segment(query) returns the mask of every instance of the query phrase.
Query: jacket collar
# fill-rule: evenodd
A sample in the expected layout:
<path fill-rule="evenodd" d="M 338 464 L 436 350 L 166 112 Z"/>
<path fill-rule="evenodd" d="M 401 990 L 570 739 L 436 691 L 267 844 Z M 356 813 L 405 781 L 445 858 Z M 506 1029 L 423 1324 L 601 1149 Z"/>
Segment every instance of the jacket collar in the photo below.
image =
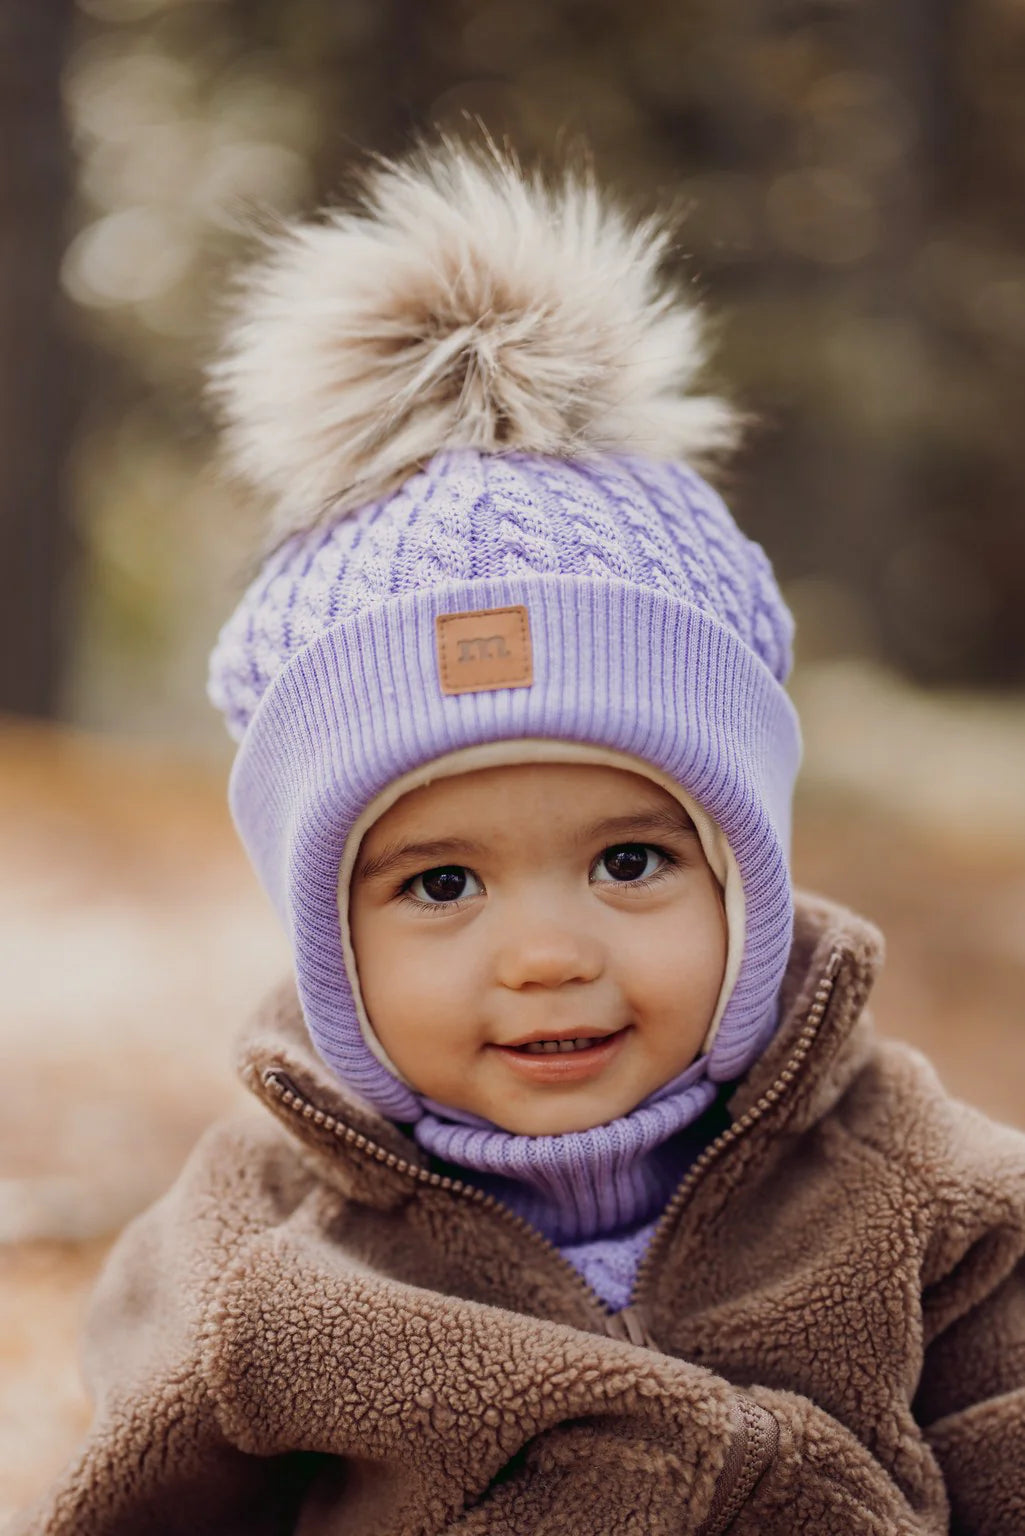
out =
<path fill-rule="evenodd" d="M 794 938 L 780 999 L 781 1023 L 765 1051 L 727 1099 L 726 1108 L 733 1123 L 757 1113 L 762 1129 L 801 1131 L 827 1113 L 864 1062 L 871 1048 L 871 1027 L 863 1008 L 882 959 L 882 938 L 872 925 L 844 908 L 815 896 L 797 895 Z M 270 994 L 238 1039 L 238 1070 L 243 1081 L 300 1142 L 324 1178 L 362 1202 L 390 1208 L 405 1202 L 416 1189 L 409 1171 L 426 1168 L 418 1144 L 333 1077 L 312 1048 L 293 980 L 289 978 Z"/>

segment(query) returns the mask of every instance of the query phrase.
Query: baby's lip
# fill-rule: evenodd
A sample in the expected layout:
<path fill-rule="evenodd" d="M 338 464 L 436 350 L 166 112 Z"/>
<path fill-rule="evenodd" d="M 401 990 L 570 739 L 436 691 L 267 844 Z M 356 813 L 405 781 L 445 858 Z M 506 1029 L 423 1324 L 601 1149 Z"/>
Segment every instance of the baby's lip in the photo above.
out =
<path fill-rule="evenodd" d="M 550 1029 L 539 1029 L 509 1041 L 494 1042 L 504 1049 L 513 1049 L 543 1041 L 556 1041 L 582 1039 L 601 1039 L 618 1032 L 623 1026 L 606 1029 L 585 1026 L 576 1028 Z"/>
<path fill-rule="evenodd" d="M 631 1032 L 631 1026 L 627 1025 L 608 1033 L 591 1028 L 586 1034 L 567 1035 L 564 1030 L 558 1035 L 534 1035 L 535 1039 L 587 1040 L 591 1042 L 587 1048 L 554 1047 L 535 1050 L 507 1046 L 493 1047 L 506 1069 L 521 1081 L 533 1086 L 544 1085 L 554 1088 L 577 1085 L 600 1076 L 621 1053 Z"/>

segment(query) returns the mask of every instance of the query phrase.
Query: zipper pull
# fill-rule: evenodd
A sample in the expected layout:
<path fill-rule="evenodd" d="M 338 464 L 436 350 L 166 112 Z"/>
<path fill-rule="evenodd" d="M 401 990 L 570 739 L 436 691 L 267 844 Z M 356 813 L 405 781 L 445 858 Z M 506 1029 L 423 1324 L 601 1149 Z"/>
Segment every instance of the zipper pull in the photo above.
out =
<path fill-rule="evenodd" d="M 658 1350 L 658 1346 L 647 1327 L 641 1310 L 637 1305 L 629 1304 L 618 1311 L 607 1316 L 605 1322 L 605 1331 L 608 1336 L 644 1348 Z"/>

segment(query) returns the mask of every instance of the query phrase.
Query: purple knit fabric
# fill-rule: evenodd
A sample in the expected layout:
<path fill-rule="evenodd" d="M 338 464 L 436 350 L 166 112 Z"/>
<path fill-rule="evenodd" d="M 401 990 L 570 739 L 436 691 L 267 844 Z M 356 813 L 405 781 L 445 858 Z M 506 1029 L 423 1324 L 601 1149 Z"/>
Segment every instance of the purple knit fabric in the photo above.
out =
<path fill-rule="evenodd" d="M 760 1053 L 775 1027 L 777 995 L 791 941 L 792 901 L 787 861 L 791 793 L 801 751 L 796 716 L 785 692 L 792 624 L 763 551 L 741 534 L 717 494 L 686 466 L 624 457 L 578 464 L 523 455 L 491 456 L 465 450 L 441 454 L 390 498 L 292 537 L 270 557 L 223 631 L 211 661 L 210 692 L 240 742 L 229 795 L 241 838 L 290 935 L 303 1011 L 315 1046 L 329 1066 L 377 1110 L 412 1129 L 424 1147 L 486 1179 L 505 1180 L 502 1196 L 574 1253 L 616 1231 L 638 1252 L 639 1232 L 680 1175 L 674 1138 L 697 1119 L 719 1083 L 739 1077 Z M 686 1082 L 666 1086 L 623 1120 L 564 1137 L 528 1138 L 457 1122 L 450 1111 L 430 1106 L 377 1059 L 362 1036 L 341 942 L 336 879 L 347 836 L 365 807 L 396 778 L 461 747 L 526 737 L 588 743 L 632 754 L 677 780 L 723 829 L 744 887 L 746 913 L 743 961 L 713 1045 Z M 515 604 L 528 610 L 534 673 L 531 686 L 447 695 L 441 692 L 435 642 L 437 615 Z"/>
<path fill-rule="evenodd" d="M 739 531 L 719 497 L 686 466 L 630 458 L 580 465 L 519 455 L 495 457 L 464 450 L 440 455 L 388 500 L 296 536 L 271 556 L 224 629 L 211 660 L 210 693 L 242 740 L 231 775 L 230 800 L 241 838 L 292 939 L 298 988 L 313 1041 L 326 1062 L 377 1109 L 396 1120 L 414 1122 L 423 1112 L 418 1097 L 380 1063 L 362 1039 L 340 940 L 336 876 L 348 833 L 364 807 L 394 779 L 448 752 L 488 741 L 532 737 L 585 742 L 633 753 L 677 780 L 717 821 L 730 842 L 744 886 L 747 916 L 742 967 L 707 1064 L 714 1082 L 738 1076 L 760 1052 L 770 1031 L 793 927 L 787 859 L 791 793 L 801 750 L 796 715 L 782 685 L 789 669 L 791 622 L 763 552 Z M 445 696 L 440 688 L 435 643 L 436 614 L 526 604 L 530 619 L 535 678 L 531 686 Z"/>
<path fill-rule="evenodd" d="M 425 1112 L 412 1128 L 415 1138 L 430 1154 L 503 1202 L 548 1237 L 613 1309 L 625 1305 L 643 1251 L 671 1194 L 705 1142 L 699 1123 L 718 1092 L 705 1073 L 702 1058 L 627 1115 L 590 1131 L 533 1137 L 510 1134 L 477 1117 L 423 1100 Z"/>
<path fill-rule="evenodd" d="M 620 1232 L 598 1239 L 563 1245 L 560 1251 L 612 1311 L 618 1311 L 628 1304 L 634 1288 L 638 1269 L 660 1219 L 656 1216 Z M 681 1179 L 689 1164 L 681 1160 L 679 1175 Z"/>

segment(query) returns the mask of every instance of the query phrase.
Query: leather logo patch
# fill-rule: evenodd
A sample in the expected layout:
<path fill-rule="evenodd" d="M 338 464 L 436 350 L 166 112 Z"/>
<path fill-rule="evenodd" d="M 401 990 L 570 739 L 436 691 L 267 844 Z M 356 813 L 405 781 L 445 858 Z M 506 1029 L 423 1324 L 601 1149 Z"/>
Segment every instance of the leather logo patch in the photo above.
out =
<path fill-rule="evenodd" d="M 436 619 L 437 658 L 442 693 L 449 695 L 531 685 L 533 681 L 532 656 L 528 612 L 523 604 L 508 607 L 439 615 Z"/>

